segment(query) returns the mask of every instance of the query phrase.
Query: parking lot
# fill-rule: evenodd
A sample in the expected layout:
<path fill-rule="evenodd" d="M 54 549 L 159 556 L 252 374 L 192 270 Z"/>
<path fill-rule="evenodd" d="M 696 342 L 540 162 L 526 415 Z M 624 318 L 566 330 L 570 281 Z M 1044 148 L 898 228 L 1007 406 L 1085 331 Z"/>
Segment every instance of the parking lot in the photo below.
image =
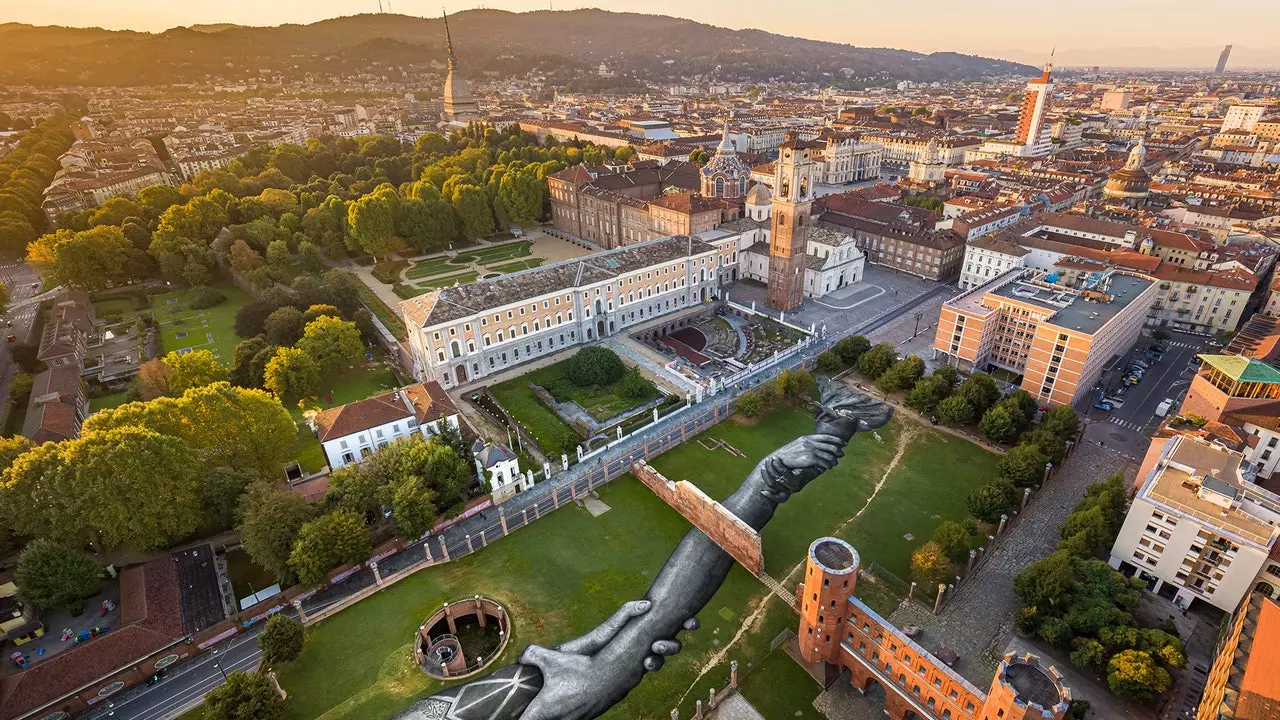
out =
<path fill-rule="evenodd" d="M 1150 433 L 1164 420 L 1155 414 L 1158 405 L 1166 398 L 1173 400 L 1169 413 L 1176 412 L 1198 366 L 1191 365 L 1192 358 L 1199 353 L 1212 351 L 1207 338 L 1179 333 L 1170 333 L 1170 338 L 1161 343 L 1168 348 L 1159 361 L 1151 364 L 1139 384 L 1129 387 L 1123 399 L 1123 405 L 1108 412 L 1092 407 L 1098 397 L 1096 392 L 1090 394 L 1078 404 L 1077 410 L 1086 417 L 1086 436 L 1088 440 L 1104 442 L 1106 446 L 1124 454 L 1139 458 L 1146 452 Z M 1125 370 L 1133 359 L 1140 359 L 1153 342 L 1149 337 L 1144 337 L 1116 371 L 1106 389 L 1106 396 L 1112 396 L 1121 385 Z"/>

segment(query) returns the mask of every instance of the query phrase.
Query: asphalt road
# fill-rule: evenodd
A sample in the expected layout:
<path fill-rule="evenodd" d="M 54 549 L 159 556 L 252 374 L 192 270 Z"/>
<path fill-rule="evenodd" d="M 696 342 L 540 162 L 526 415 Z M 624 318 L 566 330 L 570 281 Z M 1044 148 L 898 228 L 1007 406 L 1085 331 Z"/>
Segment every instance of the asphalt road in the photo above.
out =
<path fill-rule="evenodd" d="M 1092 408 L 1097 393 L 1089 394 L 1087 403 L 1081 402 L 1076 410 L 1085 416 L 1087 425 L 1085 438 L 1103 442 L 1112 449 L 1135 458 L 1141 458 L 1147 450 L 1150 434 L 1164 419 L 1155 415 L 1156 407 L 1166 398 L 1174 400 L 1172 409 L 1176 410 L 1187 390 L 1197 367 L 1190 364 L 1192 359 L 1198 353 L 1209 351 L 1208 338 L 1180 333 L 1171 333 L 1171 337 L 1163 343 L 1169 348 L 1160 361 L 1151 366 L 1140 383 L 1127 391 L 1123 407 L 1108 412 Z M 1130 357 L 1140 358 L 1153 341 L 1143 337 L 1120 369 L 1128 367 Z M 1121 379 L 1116 376 L 1106 394 L 1111 395 Z"/>
<path fill-rule="evenodd" d="M 4 335 L 14 335 L 19 342 L 25 339 L 34 322 L 38 303 L 21 304 L 41 293 L 41 282 L 39 277 L 30 267 L 23 263 L 7 265 L 0 265 L 0 281 L 8 287 L 10 294 L 9 308 L 15 308 L 4 312 L 4 319 L 7 323 Z M 6 342 L 0 354 L 0 398 L 7 398 L 9 386 L 14 369 L 8 348 L 10 344 Z"/>

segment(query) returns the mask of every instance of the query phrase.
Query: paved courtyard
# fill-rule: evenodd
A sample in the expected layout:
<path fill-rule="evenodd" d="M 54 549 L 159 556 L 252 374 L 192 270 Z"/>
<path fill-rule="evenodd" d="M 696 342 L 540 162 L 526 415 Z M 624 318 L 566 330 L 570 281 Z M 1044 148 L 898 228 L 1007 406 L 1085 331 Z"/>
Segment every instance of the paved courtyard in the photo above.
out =
<path fill-rule="evenodd" d="M 786 320 L 802 326 L 813 324 L 819 327 L 826 325 L 828 333 L 840 336 L 852 332 L 865 331 L 864 326 L 894 311 L 904 311 L 932 293 L 954 294 L 952 286 L 897 272 L 883 267 L 866 264 L 862 282 L 835 291 L 819 299 L 807 298 L 799 311 L 786 314 Z M 727 287 L 727 299 L 748 306 L 754 301 L 757 308 L 777 317 L 777 313 L 767 306 L 765 285 L 744 280 Z M 936 320 L 936 310 L 932 319 Z"/>

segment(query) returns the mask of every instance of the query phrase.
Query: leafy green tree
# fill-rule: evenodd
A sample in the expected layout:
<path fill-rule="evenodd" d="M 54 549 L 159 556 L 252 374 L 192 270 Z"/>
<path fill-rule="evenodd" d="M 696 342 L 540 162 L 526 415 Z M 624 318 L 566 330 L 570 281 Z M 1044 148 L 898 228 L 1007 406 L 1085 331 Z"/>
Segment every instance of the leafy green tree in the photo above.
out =
<path fill-rule="evenodd" d="M 911 560 L 911 575 L 915 581 L 926 587 L 934 587 L 939 584 L 945 583 L 951 577 L 949 561 L 939 546 L 934 541 L 928 541 L 919 546 L 913 553 Z"/>
<path fill-rule="evenodd" d="M 240 522 L 237 529 L 246 550 L 257 565 L 283 578 L 288 567 L 288 560 L 298 534 L 304 524 L 316 516 L 316 508 L 300 495 L 289 490 L 261 483 L 251 486 L 241 498 L 239 512 Z"/>
<path fill-rule="evenodd" d="M 187 202 L 187 197 L 176 188 L 166 185 L 147 186 L 138 191 L 137 198 L 143 212 L 143 216 L 149 219 L 158 219 L 166 210 L 176 205 L 181 205 Z"/>
<path fill-rule="evenodd" d="M 258 369 L 260 374 L 254 375 L 252 361 L 257 354 L 269 349 L 274 356 L 274 350 L 262 335 L 258 335 L 242 341 L 238 343 L 234 351 L 229 376 L 230 381 L 237 386 L 247 388 L 261 388 L 263 384 L 262 370 L 265 370 L 265 361 Z"/>
<path fill-rule="evenodd" d="M 9 259 L 18 259 L 26 256 L 28 245 L 37 240 L 38 234 L 31 221 L 25 216 L 16 212 L 4 211 L 0 208 L 0 254 Z"/>
<path fill-rule="evenodd" d="M 512 223 L 522 226 L 533 225 L 541 219 L 543 203 L 544 183 L 539 182 L 536 178 L 524 172 L 508 172 L 503 176 L 496 196 Z"/>
<path fill-rule="evenodd" d="M 1156 664 L 1150 654 L 1136 650 L 1125 650 L 1111 657 L 1107 665 L 1107 682 L 1113 693 L 1122 698 L 1143 701 L 1153 700 L 1168 690 L 1172 682 L 1170 674 Z"/>
<path fill-rule="evenodd" d="M 1075 575 L 1072 555 L 1059 551 L 1028 566 L 1015 577 L 1014 590 L 1027 605 L 1039 608 L 1064 608 L 1069 606 L 1078 585 Z"/>
<path fill-rule="evenodd" d="M 199 489 L 199 501 L 204 517 L 201 527 L 204 532 L 215 533 L 231 529 L 235 525 L 236 513 L 240 499 L 253 479 L 252 474 L 227 467 L 215 467 L 207 472 Z"/>
<path fill-rule="evenodd" d="M 203 703 L 203 720 L 279 720 L 284 717 L 285 704 L 265 674 L 234 671 L 227 675 L 226 682 L 216 687 L 205 696 Z"/>
<path fill-rule="evenodd" d="M 315 244 L 304 240 L 298 244 L 298 260 L 300 269 L 304 272 L 315 275 L 322 274 L 328 270 L 328 265 L 320 248 Z"/>
<path fill-rule="evenodd" d="M 89 217 L 89 223 L 91 227 L 106 225 L 121 226 L 127 217 L 141 217 L 144 213 L 143 207 L 137 203 L 124 197 L 115 197 L 108 200 L 92 212 Z"/>
<path fill-rule="evenodd" d="M 844 337 L 832 346 L 832 351 L 840 357 L 845 366 L 855 366 L 862 354 L 871 349 L 871 342 L 865 337 L 860 335 Z"/>
<path fill-rule="evenodd" d="M 229 376 L 228 369 L 207 349 L 200 349 L 184 354 L 170 352 L 164 356 L 162 360 L 169 370 L 168 383 L 169 395 L 180 396 L 190 389 L 227 381 Z"/>
<path fill-rule="evenodd" d="M 268 343 L 283 346 L 292 346 L 302 338 L 306 324 L 304 320 L 302 311 L 292 306 L 284 306 L 274 311 L 267 317 L 264 327 L 265 338 Z"/>
<path fill-rule="evenodd" d="M 304 641 L 304 629 L 301 623 L 283 614 L 277 614 L 269 618 L 258 638 L 258 643 L 262 653 L 262 662 L 267 666 L 296 659 L 303 649 Z"/>
<path fill-rule="evenodd" d="M 816 381 L 810 373 L 801 368 L 785 370 L 779 374 L 776 383 L 780 395 L 786 398 L 794 400 L 803 400 L 812 398 L 817 388 Z"/>
<path fill-rule="evenodd" d="M 1036 446 L 1028 444 L 1019 444 L 1007 452 L 1000 460 L 997 465 L 997 473 L 1000 478 L 1017 488 L 1026 488 L 1036 484 L 1043 480 L 1047 459 Z M 993 408 L 988 414 L 997 410 Z"/>
<path fill-rule="evenodd" d="M 247 274 L 263 266 L 264 262 L 261 255 L 243 239 L 236 239 L 229 250 L 229 265 L 234 272 L 243 275 Z"/>
<path fill-rule="evenodd" d="M 635 367 L 629 367 L 617 384 L 616 388 L 618 393 L 624 397 L 638 400 L 652 397 L 658 394 L 656 387 L 640 373 L 639 369 Z"/>
<path fill-rule="evenodd" d="M 886 393 L 890 393 L 911 390 L 924 374 L 925 367 L 922 359 L 914 354 L 896 362 L 877 379 L 877 388 Z"/>
<path fill-rule="evenodd" d="M 816 360 L 816 368 L 819 373 L 828 375 L 833 374 L 841 370 L 844 365 L 839 355 L 832 351 L 828 351 L 820 354 Z"/>
<path fill-rule="evenodd" d="M 566 377 L 577 386 L 584 387 L 612 384 L 621 378 L 626 368 L 616 353 L 609 348 L 597 345 L 585 347 L 577 352 L 570 360 L 566 368 Z"/>
<path fill-rule="evenodd" d="M 897 351 L 890 343 L 880 343 L 861 355 L 857 361 L 857 369 L 865 376 L 873 380 L 877 379 L 891 368 L 897 361 Z"/>
<path fill-rule="evenodd" d="M 1074 511 L 1058 529 L 1062 540 L 1057 547 L 1067 550 L 1076 556 L 1087 557 L 1111 547 L 1114 540 L 1101 509 L 1097 507 Z"/>
<path fill-rule="evenodd" d="M 964 398 L 974 409 L 976 418 L 982 416 L 1000 397 L 1000 393 L 992 377 L 985 373 L 974 373 L 964 380 L 956 390 L 956 394 Z"/>
<path fill-rule="evenodd" d="M 1007 407 L 998 404 L 990 408 L 983 416 L 978 427 L 983 435 L 992 441 L 1001 444 L 1010 442 L 1017 437 L 1019 421 L 1012 415 Z"/>
<path fill-rule="evenodd" d="M 133 244 L 118 227 L 103 226 L 80 232 L 63 229 L 41 237 L 31 244 L 28 250 L 27 260 L 49 284 L 65 285 L 72 288 L 90 291 L 101 290 L 128 279 L 130 261 L 134 254 Z"/>
<path fill-rule="evenodd" d="M 313 585 L 321 582 L 329 571 L 339 565 L 360 562 L 368 558 L 371 548 L 370 536 L 360 515 L 349 511 L 337 510 L 309 521 L 300 530 L 289 558 L 289 564 L 304 585 Z"/>
<path fill-rule="evenodd" d="M 298 348 L 278 347 L 264 368 L 263 379 L 264 387 L 282 400 L 294 400 L 314 396 L 319 388 L 321 371 L 320 366 L 312 356 Z"/>
<path fill-rule="evenodd" d="M 907 406 L 923 414 L 928 414 L 933 412 L 941 401 L 947 397 L 951 390 L 951 386 L 946 379 L 935 374 L 920 379 L 906 395 L 904 401 Z"/>
<path fill-rule="evenodd" d="M 460 232 L 467 239 L 477 239 L 493 232 L 493 215 L 484 191 L 480 188 L 469 185 L 457 186 L 453 193 L 451 199 L 454 212 L 457 218 Z"/>
<path fill-rule="evenodd" d="M 64 610 L 73 612 L 82 608 L 83 600 L 97 594 L 100 586 L 100 566 L 84 552 L 38 537 L 29 543 L 20 556 L 13 578 L 22 602 L 35 605 L 47 610 Z"/>
<path fill-rule="evenodd" d="M 932 536 L 932 541 L 949 560 L 957 563 L 966 561 L 969 555 L 969 541 L 970 533 L 961 525 L 955 521 L 947 520 L 939 524 Z"/>
<path fill-rule="evenodd" d="M 736 401 L 735 408 L 736 412 L 747 418 L 753 418 L 758 416 L 763 410 L 763 401 L 759 394 L 754 391 L 746 391 L 741 394 Z"/>
<path fill-rule="evenodd" d="M 967 497 L 966 504 L 971 514 L 979 520 L 990 523 L 998 522 L 1001 515 L 1007 512 L 1013 504 L 1016 491 L 1013 486 L 1003 481 L 997 481 L 975 488 Z"/>
<path fill-rule="evenodd" d="M 1035 427 L 1021 437 L 1019 444 L 1031 445 L 1035 447 L 1045 456 L 1047 460 L 1057 465 L 1063 461 L 1066 449 L 1065 444 L 1052 432 L 1042 427 Z"/>
<path fill-rule="evenodd" d="M 364 349 L 360 334 L 354 323 L 331 316 L 321 316 L 310 322 L 305 327 L 302 337 L 295 346 L 313 358 L 322 373 L 332 373 L 357 360 Z"/>
<path fill-rule="evenodd" d="M 953 427 L 971 424 L 977 418 L 977 412 L 973 405 L 958 393 L 950 396 L 939 402 L 936 409 L 938 417 L 943 423 Z"/>
<path fill-rule="evenodd" d="M 415 538 L 420 537 L 433 527 L 438 520 L 437 499 L 436 495 L 421 477 L 411 475 L 405 477 L 394 489 L 391 505 L 392 509 L 392 517 L 398 533 L 404 538 Z"/>
<path fill-rule="evenodd" d="M 1070 655 L 1070 662 L 1077 667 L 1096 670 L 1102 667 L 1106 659 L 1105 648 L 1096 640 L 1091 638 L 1077 637 L 1072 643 L 1073 650 Z"/>
<path fill-rule="evenodd" d="M 261 390 L 232 387 L 229 383 L 221 382 L 189 390 L 182 396 L 128 404 L 95 413 L 85 420 L 83 432 L 133 426 L 143 427 L 183 440 L 198 454 L 200 467 L 233 467 L 265 477 L 277 477 L 283 463 L 291 458 L 298 430 L 289 414 L 273 396 Z"/>
<path fill-rule="evenodd" d="M 349 205 L 347 220 L 351 235 L 356 240 L 363 251 L 380 259 L 405 247 L 403 240 L 395 235 L 394 217 L 395 209 L 391 201 L 384 196 L 374 195 L 367 195 Z"/>
<path fill-rule="evenodd" d="M 1069 406 L 1057 406 L 1047 412 L 1041 423 L 1041 428 L 1050 431 L 1062 441 L 1073 440 L 1078 432 L 1080 423 L 1079 418 Z"/>

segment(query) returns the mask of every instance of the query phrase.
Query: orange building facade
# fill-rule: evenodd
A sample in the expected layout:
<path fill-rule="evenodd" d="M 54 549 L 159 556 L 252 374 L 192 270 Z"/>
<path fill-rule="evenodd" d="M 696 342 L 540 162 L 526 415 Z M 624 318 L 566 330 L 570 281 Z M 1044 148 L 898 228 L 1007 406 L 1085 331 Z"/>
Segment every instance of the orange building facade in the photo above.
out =
<path fill-rule="evenodd" d="M 1091 279 L 1084 290 L 1069 289 L 1047 282 L 1043 274 L 1016 269 L 949 300 L 941 310 L 934 343 L 934 357 L 945 356 L 949 364 L 966 371 L 985 371 L 994 366 L 1022 376 L 1021 387 L 1044 403 L 1068 406 L 1091 390 L 1110 359 L 1125 352 L 1137 340 L 1157 288 L 1150 277 L 1111 269 Z"/>
<path fill-rule="evenodd" d="M 863 694 L 875 683 L 885 690 L 885 713 L 893 720 L 910 720 L 917 717 L 932 720 L 1020 720 L 1027 718 L 1062 720 L 1072 698 L 1054 667 L 1043 667 L 1034 655 L 1004 657 L 987 692 L 983 692 L 853 596 L 859 567 L 859 553 L 843 539 L 820 538 L 810 546 L 803 584 L 796 589 L 802 614 L 797 638 L 799 653 L 808 663 L 823 664 L 831 676 L 848 669 L 853 686 Z"/>

